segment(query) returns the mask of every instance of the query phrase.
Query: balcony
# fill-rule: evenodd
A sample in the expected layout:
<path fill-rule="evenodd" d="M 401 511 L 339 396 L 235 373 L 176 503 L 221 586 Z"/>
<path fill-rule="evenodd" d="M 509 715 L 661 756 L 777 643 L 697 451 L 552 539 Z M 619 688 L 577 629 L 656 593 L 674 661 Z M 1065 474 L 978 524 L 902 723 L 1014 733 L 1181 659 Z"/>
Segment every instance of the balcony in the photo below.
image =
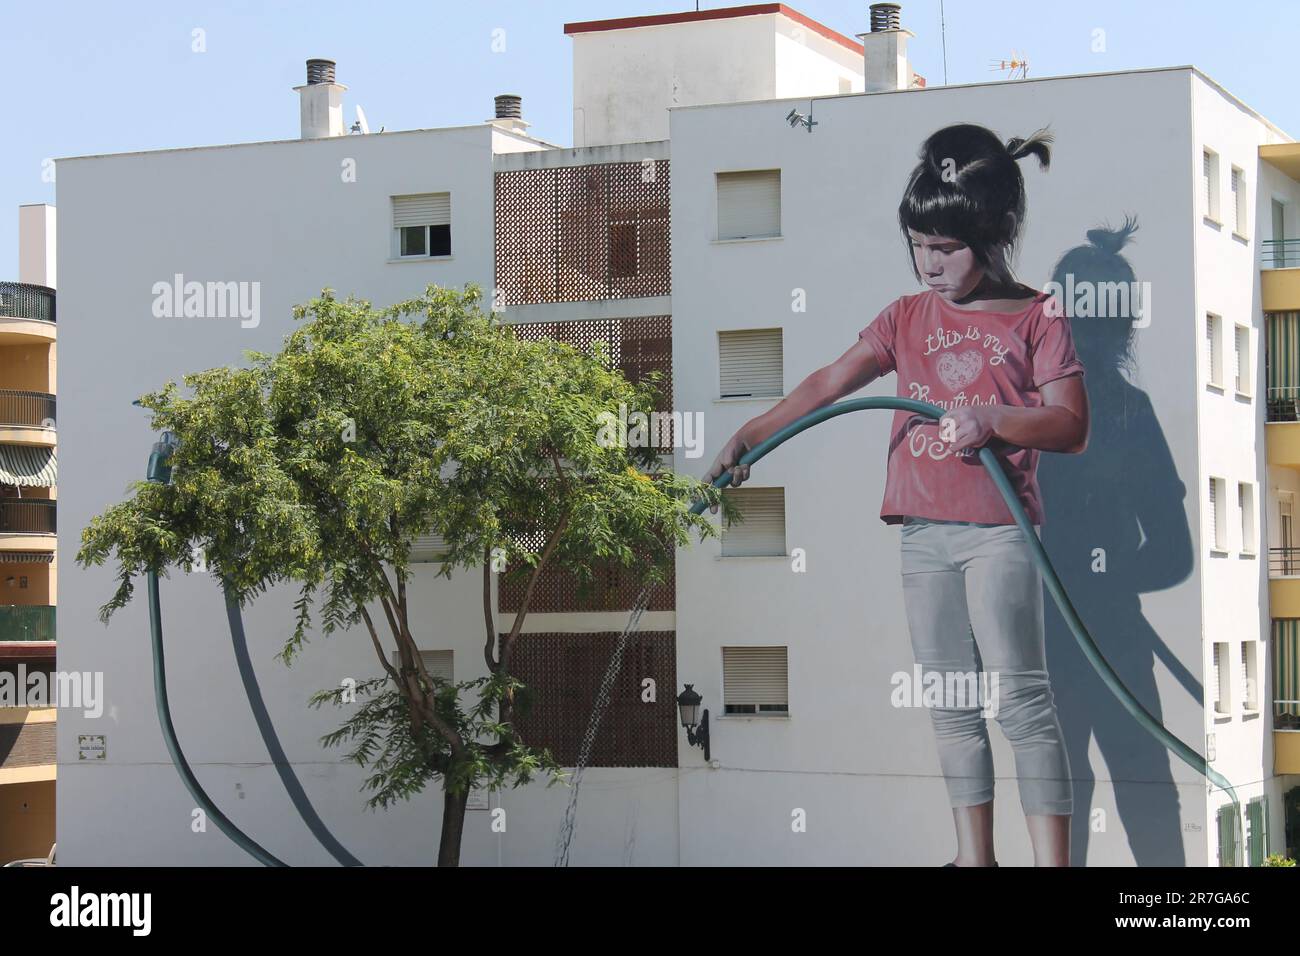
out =
<path fill-rule="evenodd" d="M 1262 242 L 1261 265 L 1261 296 L 1263 312 L 1291 312 L 1300 310 L 1300 239 L 1296 238 L 1281 238 Z"/>
<path fill-rule="evenodd" d="M 56 312 L 54 290 L 43 286 L 22 283 L 0 282 L 0 345 L 11 344 L 35 344 L 53 341 L 56 336 L 55 326 Z"/>
<path fill-rule="evenodd" d="M 53 643 L 56 639 L 56 610 L 55 606 L 29 605 L 0 605 L 0 645 L 18 643 Z"/>
<path fill-rule="evenodd" d="M 55 547 L 57 528 L 56 522 L 57 501 L 45 499 L 11 499 L 0 499 L 0 553 L 19 551 L 52 551 Z"/>
<path fill-rule="evenodd" d="M 1270 386 L 1267 390 L 1266 413 L 1266 446 L 1268 465 L 1300 468 L 1300 386 Z"/>
<path fill-rule="evenodd" d="M 0 389 L 0 443 L 34 445 L 49 447 L 55 445 L 56 396 L 44 392 Z"/>

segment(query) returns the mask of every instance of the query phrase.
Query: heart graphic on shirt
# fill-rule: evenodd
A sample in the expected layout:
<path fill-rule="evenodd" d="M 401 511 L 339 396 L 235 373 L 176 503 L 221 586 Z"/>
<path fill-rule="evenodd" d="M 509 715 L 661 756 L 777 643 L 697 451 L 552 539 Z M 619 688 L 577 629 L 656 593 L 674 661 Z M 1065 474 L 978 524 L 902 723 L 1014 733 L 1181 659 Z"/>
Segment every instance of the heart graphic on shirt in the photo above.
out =
<path fill-rule="evenodd" d="M 959 355 L 952 352 L 946 352 L 939 357 L 937 364 L 937 371 L 940 378 L 950 391 L 957 392 L 974 382 L 983 369 L 983 358 L 980 352 L 973 348 Z"/>

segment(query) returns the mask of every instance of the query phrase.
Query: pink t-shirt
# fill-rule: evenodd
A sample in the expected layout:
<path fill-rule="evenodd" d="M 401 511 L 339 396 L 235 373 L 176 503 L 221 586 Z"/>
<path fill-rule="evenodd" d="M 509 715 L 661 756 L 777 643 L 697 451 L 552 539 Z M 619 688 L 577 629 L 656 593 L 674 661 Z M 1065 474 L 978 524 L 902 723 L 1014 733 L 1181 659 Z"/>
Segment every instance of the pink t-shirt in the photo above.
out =
<path fill-rule="evenodd" d="M 1069 323 L 1059 309 L 1045 309 L 1049 294 L 1040 294 L 1015 313 L 960 309 L 932 291 L 897 298 L 858 335 L 873 347 L 881 373 L 898 372 L 897 396 L 925 401 L 946 409 L 977 404 L 1003 404 L 1034 408 L 1043 404 L 1039 388 L 1051 381 L 1085 371 L 1074 349 Z M 938 422 L 901 410 L 895 414 L 887 464 L 887 480 L 880 517 L 887 523 L 900 523 L 904 516 L 988 524 L 1012 524 L 1014 519 L 978 458 L 977 448 L 956 453 L 940 437 Z M 1036 473 L 1039 450 L 1020 448 L 995 439 L 988 446 L 1008 465 L 1005 469 L 1032 524 L 1042 524 L 1044 515 Z"/>

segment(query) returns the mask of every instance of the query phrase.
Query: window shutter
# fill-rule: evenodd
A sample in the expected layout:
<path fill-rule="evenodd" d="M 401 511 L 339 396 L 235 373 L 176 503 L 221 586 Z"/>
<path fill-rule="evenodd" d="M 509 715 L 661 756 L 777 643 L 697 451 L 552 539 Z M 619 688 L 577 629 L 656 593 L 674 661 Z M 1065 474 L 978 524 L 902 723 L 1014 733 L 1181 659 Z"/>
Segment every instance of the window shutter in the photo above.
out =
<path fill-rule="evenodd" d="M 1240 518 L 1241 542 L 1240 546 L 1242 551 L 1248 551 L 1252 550 L 1249 520 L 1251 516 L 1249 506 L 1247 502 L 1247 486 L 1243 483 L 1238 483 L 1238 505 Z"/>
<path fill-rule="evenodd" d="M 788 709 L 788 648 L 783 646 L 771 647 L 723 647 L 723 674 L 724 708 L 754 708 L 754 712 L 777 708 Z"/>
<path fill-rule="evenodd" d="M 1243 391 L 1241 378 L 1242 368 L 1242 354 L 1241 331 L 1240 326 L 1235 330 L 1234 343 L 1234 384 L 1235 390 L 1239 393 Z"/>
<path fill-rule="evenodd" d="M 1217 479 L 1211 478 L 1209 482 L 1209 510 L 1208 521 L 1211 532 L 1213 545 L 1217 548 L 1220 544 L 1220 535 L 1218 529 Z"/>
<path fill-rule="evenodd" d="M 1218 822 L 1219 848 L 1219 866 L 1224 867 L 1232 867 L 1237 865 L 1236 856 L 1236 840 L 1237 818 L 1232 804 L 1220 807 L 1217 814 Z"/>
<path fill-rule="evenodd" d="M 1248 646 L 1247 642 L 1243 642 L 1241 646 L 1241 675 L 1242 684 L 1241 686 L 1243 709 L 1251 709 L 1250 678 L 1250 670 L 1248 658 Z"/>
<path fill-rule="evenodd" d="M 1202 186 L 1205 214 L 1212 217 L 1214 212 L 1212 201 L 1212 182 L 1213 160 L 1210 151 L 1203 151 Z"/>
<path fill-rule="evenodd" d="M 1210 382 L 1216 384 L 1221 384 L 1222 374 L 1218 328 L 1219 324 L 1216 316 L 1207 315 L 1206 333 L 1208 368 L 1207 375 Z"/>
<path fill-rule="evenodd" d="M 435 193 L 431 194 L 392 197 L 393 211 L 393 223 L 395 228 L 431 225 L 450 225 L 450 193 Z"/>
<path fill-rule="evenodd" d="M 1263 865 L 1264 856 L 1262 806 L 1260 799 L 1256 798 L 1249 801 L 1246 808 L 1248 829 L 1247 836 L 1247 866 L 1258 867 Z"/>
<path fill-rule="evenodd" d="M 1234 167 L 1231 171 L 1231 191 L 1234 209 L 1234 222 L 1233 229 L 1238 235 L 1243 235 L 1245 223 L 1244 194 L 1241 181 L 1242 171 Z"/>
<path fill-rule="evenodd" d="M 726 525 L 722 532 L 721 555 L 725 557 L 786 555 L 784 493 L 784 488 L 740 488 L 724 490 L 724 494 L 737 506 L 742 520 Z"/>
<path fill-rule="evenodd" d="M 780 235 L 780 170 L 717 173 L 718 239 L 751 238 Z"/>
<path fill-rule="evenodd" d="M 1222 698 L 1223 656 L 1222 651 L 1223 645 L 1217 642 L 1213 647 L 1213 707 L 1216 713 L 1223 713 Z"/>
<path fill-rule="evenodd" d="M 1248 379 L 1249 361 L 1248 357 L 1249 349 L 1248 330 L 1242 326 L 1236 326 L 1235 331 L 1235 387 L 1238 392 L 1243 394 L 1249 391 L 1249 384 Z"/>
<path fill-rule="evenodd" d="M 431 677 L 440 678 L 450 683 L 454 683 L 453 650 L 420 650 L 420 656 L 425 668 L 429 673 Z M 400 658 L 398 652 L 392 651 L 392 662 L 394 667 L 400 666 Z"/>
<path fill-rule="evenodd" d="M 783 393 L 783 345 L 781 328 L 719 332 L 720 397 L 780 397 Z"/>
<path fill-rule="evenodd" d="M 441 536 L 432 534 L 418 536 L 413 540 L 410 553 L 410 563 L 423 563 L 440 562 L 446 554 L 447 548 L 444 540 Z"/>

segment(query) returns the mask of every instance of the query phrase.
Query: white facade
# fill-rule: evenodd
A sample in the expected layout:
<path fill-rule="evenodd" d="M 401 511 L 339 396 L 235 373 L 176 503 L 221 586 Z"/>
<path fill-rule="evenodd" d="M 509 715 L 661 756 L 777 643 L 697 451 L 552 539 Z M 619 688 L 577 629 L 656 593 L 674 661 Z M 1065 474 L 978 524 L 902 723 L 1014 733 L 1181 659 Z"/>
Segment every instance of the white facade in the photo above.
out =
<path fill-rule="evenodd" d="M 672 313 L 675 407 L 704 413 L 706 458 L 675 463 L 699 475 L 727 435 L 775 400 L 719 398 L 718 332 L 781 327 L 785 391 L 839 355 L 891 299 L 916 290 L 897 227 L 896 208 L 921 140 L 949 122 L 979 122 L 1009 138 L 1049 124 L 1057 134 L 1051 171 L 1023 163 L 1030 205 L 1017 274 L 1040 288 L 1090 228 L 1136 214 L 1141 229 L 1122 255 L 1154 293 L 1152 323 L 1135 335 L 1135 370 L 1111 381 L 1155 429 L 1109 449 L 1095 437 L 1090 455 L 1051 464 L 1078 496 L 1053 512 L 1051 483 L 1045 541 L 1062 562 L 1087 568 L 1096 547 L 1140 564 L 1138 505 L 1118 517 L 1106 508 L 1148 477 L 1120 455 L 1152 452 L 1165 486 L 1186 492 L 1163 501 L 1190 546 L 1167 583 L 1127 589 L 1119 571 L 1080 595 L 1080 610 L 1121 675 L 1176 735 L 1200 751 L 1215 734 L 1215 767 L 1236 783 L 1241 800 L 1267 792 L 1280 834 L 1282 782 L 1272 776 L 1268 704 L 1258 717 L 1215 720 L 1206 701 L 1212 643 L 1265 640 L 1266 602 L 1262 360 L 1255 235 L 1266 224 L 1264 189 L 1244 243 L 1203 223 L 1197 190 L 1203 145 L 1244 169 L 1247 182 L 1300 199 L 1297 184 L 1259 166 L 1256 147 L 1287 138 L 1190 68 L 806 99 L 854 75 L 849 51 L 812 30 L 796 41 L 784 16 L 768 15 L 575 35 L 575 144 L 573 152 L 485 126 L 60 160 L 61 506 L 65 545 L 142 475 L 153 437 L 134 397 L 188 371 L 241 362 L 243 350 L 275 351 L 292 326 L 291 307 L 329 287 L 385 305 L 420 293 L 427 284 L 493 286 L 493 171 L 669 156 L 672 163 L 672 297 L 510 308 L 512 322 Z M 588 770 L 572 857 L 576 864 L 937 864 L 952 857 L 950 815 L 926 711 L 892 707 L 890 677 L 913 665 L 898 581 L 897 532 L 878 521 L 890 417 L 864 412 L 813 429 L 756 466 L 751 485 L 785 488 L 786 546 L 803 550 L 807 571 L 792 570 L 792 557 L 721 558 L 716 540 L 678 554 L 676 607 L 642 626 L 676 631 L 677 684 L 694 683 L 711 712 L 713 767 L 679 730 L 678 768 Z M 95 612 L 113 591 L 112 568 L 83 570 L 64 560 L 59 617 L 59 668 L 105 672 L 106 716 L 59 715 L 59 843 L 66 864 L 249 864 L 219 832 L 191 833 L 192 802 L 167 759 L 154 710 L 145 603 L 138 599 L 102 627 Z M 218 590 L 205 575 L 163 581 L 173 711 L 180 740 L 209 793 L 241 827 L 295 864 L 329 862 L 294 814 L 264 753 L 236 675 Z M 1060 626 L 1049 626 L 1049 658 L 1060 705 L 1083 722 L 1070 759 L 1089 785 L 1074 824 L 1089 830 L 1075 864 L 1215 863 L 1214 811 L 1224 796 L 1161 748 L 1149 778 L 1131 785 L 1118 741 L 1142 740 L 1118 702 L 1093 694 Z M 347 847 L 369 864 L 427 864 L 435 857 L 441 801 L 436 791 L 384 814 L 361 813 L 360 773 L 317 744 L 339 716 L 304 707 L 312 691 L 376 672 L 369 643 L 340 636 L 311 644 L 291 670 L 272 660 L 291 619 L 289 592 L 263 597 L 245 616 L 270 714 L 316 809 Z M 491 833 L 487 813 L 467 814 L 464 865 L 550 864 L 567 790 L 537 785 L 491 797 L 509 813 L 506 834 Z M 479 576 L 433 581 L 412 586 L 421 647 L 454 650 L 457 681 L 482 673 Z M 722 647 L 788 647 L 789 716 L 723 716 Z M 780 236 L 766 239 L 717 240 L 716 173 L 780 169 Z M 179 273 L 187 280 L 260 282 L 260 320 L 155 318 L 152 286 Z M 391 259 L 390 196 L 450 192 L 453 255 L 419 262 Z M 1203 360 L 1206 311 L 1251 326 L 1253 394 L 1211 389 Z M 1257 554 L 1246 554 L 1230 520 L 1226 555 L 1215 552 L 1207 530 L 1208 478 L 1224 477 L 1235 514 L 1237 481 L 1254 485 Z M 1030 863 L 1010 750 L 995 725 L 998 857 L 1005 866 Z M 609 617 L 530 615 L 529 630 L 612 629 L 623 620 Z M 107 734 L 107 762 L 78 762 L 78 734 Z M 607 111 L 602 92 L 612 72 L 642 84 Z M 1075 537 L 1050 536 L 1073 512 L 1101 518 Z M 791 107 L 816 116 L 813 134 L 785 122 Z M 746 69 L 730 69 L 718 50 L 736 51 Z M 1158 814 L 1162 843 L 1143 842 Z M 892 378 L 868 393 L 894 394 Z"/>
<path fill-rule="evenodd" d="M 571 24 L 567 29 L 573 39 L 573 143 L 579 147 L 668 139 L 671 107 L 863 91 L 864 55 L 860 44 L 827 30 L 785 11 L 738 17 L 727 16 L 725 11 L 643 18 L 647 25 L 607 30 L 592 24 Z"/>

